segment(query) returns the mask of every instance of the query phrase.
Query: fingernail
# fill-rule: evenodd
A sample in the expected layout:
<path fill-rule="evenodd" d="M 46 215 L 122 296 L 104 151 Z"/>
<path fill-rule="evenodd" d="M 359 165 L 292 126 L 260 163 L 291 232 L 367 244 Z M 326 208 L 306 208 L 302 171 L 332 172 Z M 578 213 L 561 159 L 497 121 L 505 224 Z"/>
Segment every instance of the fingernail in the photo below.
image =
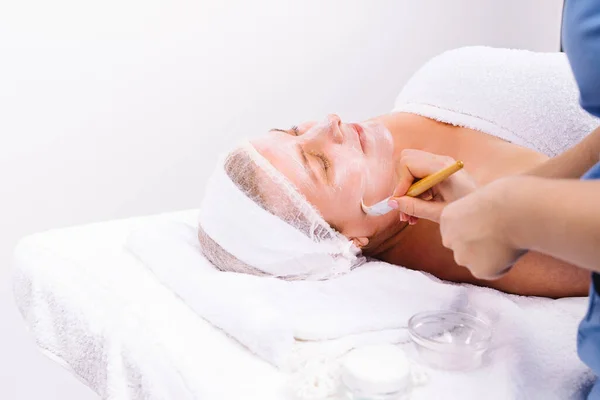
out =
<path fill-rule="evenodd" d="M 404 213 L 400 213 L 400 220 L 401 222 L 405 222 L 406 221 L 406 217 Z"/>
<path fill-rule="evenodd" d="M 393 209 L 397 209 L 398 207 L 398 202 L 395 200 L 388 200 L 388 203 L 387 203 L 389 207 Z"/>

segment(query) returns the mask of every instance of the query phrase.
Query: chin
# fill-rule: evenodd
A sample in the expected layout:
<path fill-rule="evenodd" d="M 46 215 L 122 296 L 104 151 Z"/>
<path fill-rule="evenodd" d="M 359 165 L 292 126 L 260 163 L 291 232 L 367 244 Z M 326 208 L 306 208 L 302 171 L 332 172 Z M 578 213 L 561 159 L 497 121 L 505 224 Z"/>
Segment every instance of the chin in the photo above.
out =
<path fill-rule="evenodd" d="M 391 133 L 383 123 L 375 120 L 371 120 L 364 123 L 364 126 L 368 128 L 368 133 L 374 137 L 378 143 L 378 147 L 383 146 L 392 150 L 393 148 L 393 138 Z"/>
<path fill-rule="evenodd" d="M 372 154 L 369 156 L 376 158 L 380 168 L 386 169 L 392 167 L 394 150 L 394 143 L 392 135 L 386 127 L 382 124 L 377 124 L 380 126 L 373 127 L 373 131 L 369 131 L 373 138 L 372 144 L 373 144 Z"/>

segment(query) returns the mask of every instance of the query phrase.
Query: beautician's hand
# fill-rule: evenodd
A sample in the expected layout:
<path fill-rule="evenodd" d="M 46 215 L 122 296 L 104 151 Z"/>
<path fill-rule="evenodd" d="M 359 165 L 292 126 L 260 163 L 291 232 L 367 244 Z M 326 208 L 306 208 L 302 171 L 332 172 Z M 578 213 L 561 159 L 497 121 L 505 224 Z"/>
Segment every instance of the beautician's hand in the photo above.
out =
<path fill-rule="evenodd" d="M 485 279 L 496 279 L 505 274 L 525 251 L 518 248 L 511 241 L 511 221 L 515 220 L 510 211 L 510 201 L 506 200 L 507 193 L 518 189 L 520 182 L 519 177 L 508 177 L 493 182 L 481 188 L 469 195 L 448 205 L 441 213 L 440 228 L 444 246 L 452 250 L 457 264 L 467 267 L 476 278 Z"/>
<path fill-rule="evenodd" d="M 400 220 L 414 224 L 421 217 L 435 222 L 439 222 L 442 211 L 446 205 L 476 190 L 476 183 L 464 169 L 457 172 L 417 198 L 403 196 L 415 179 L 427 176 L 455 163 L 455 160 L 447 156 L 442 156 L 419 150 L 407 149 L 402 152 L 400 160 L 397 166 L 397 174 L 399 178 L 399 182 L 390 201 L 390 206 L 394 206 L 395 201 L 400 215 Z"/>

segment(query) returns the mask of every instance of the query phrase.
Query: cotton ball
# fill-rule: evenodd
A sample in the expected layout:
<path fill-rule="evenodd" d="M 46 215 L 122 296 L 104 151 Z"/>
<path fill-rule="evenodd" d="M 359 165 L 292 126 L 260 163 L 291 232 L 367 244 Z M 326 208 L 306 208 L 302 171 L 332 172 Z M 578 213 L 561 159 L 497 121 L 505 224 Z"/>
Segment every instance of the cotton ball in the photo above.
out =
<path fill-rule="evenodd" d="M 314 400 L 327 399 L 337 394 L 339 386 L 340 376 L 340 369 L 339 362 L 322 359 L 307 361 L 301 369 L 292 376 L 290 385 L 294 396 L 299 400 Z"/>

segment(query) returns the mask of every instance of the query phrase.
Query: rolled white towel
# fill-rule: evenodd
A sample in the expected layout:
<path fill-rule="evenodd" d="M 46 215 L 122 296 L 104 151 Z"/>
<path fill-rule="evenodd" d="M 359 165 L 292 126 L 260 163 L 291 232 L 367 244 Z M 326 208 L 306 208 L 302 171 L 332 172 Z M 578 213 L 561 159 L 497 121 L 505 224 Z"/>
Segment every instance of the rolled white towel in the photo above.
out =
<path fill-rule="evenodd" d="M 551 156 L 555 156 L 578 142 L 600 125 L 600 120 L 586 113 L 580 106 L 578 100 L 579 93 L 565 53 L 539 53 L 523 50 L 503 49 L 477 46 L 451 50 L 431 59 L 411 77 L 397 98 L 393 111 L 413 113 L 454 125 L 475 129 Z"/>

